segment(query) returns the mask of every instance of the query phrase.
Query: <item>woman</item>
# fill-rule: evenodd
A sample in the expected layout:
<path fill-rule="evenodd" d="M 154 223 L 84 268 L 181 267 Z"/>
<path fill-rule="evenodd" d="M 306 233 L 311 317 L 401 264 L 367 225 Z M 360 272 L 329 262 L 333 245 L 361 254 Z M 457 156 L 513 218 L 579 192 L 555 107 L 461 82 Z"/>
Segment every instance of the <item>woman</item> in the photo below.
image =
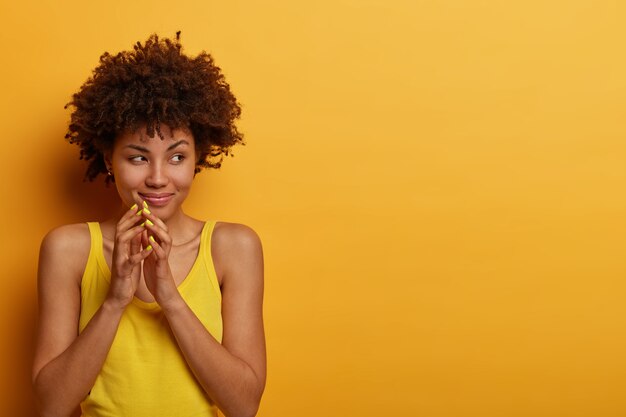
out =
<path fill-rule="evenodd" d="M 42 416 L 69 416 L 80 404 L 83 416 L 216 416 L 218 407 L 227 416 L 255 416 L 265 384 L 266 367 L 262 309 L 263 283 L 263 258 L 260 240 L 253 230 L 241 224 L 197 220 L 184 213 L 182 206 L 197 172 L 204 167 L 218 168 L 232 146 L 243 141 L 233 122 L 240 116 L 240 107 L 210 55 L 204 52 L 193 58 L 181 53 L 180 32 L 173 41 L 152 35 L 143 45 L 138 42 L 133 50 L 113 55 L 104 53 L 93 75 L 72 98 L 73 113 L 67 138 L 81 147 L 81 158 L 89 161 L 86 178 L 92 180 L 102 173 L 115 183 L 122 204 L 119 213 L 108 221 L 62 226 L 50 232 L 42 242 L 39 265 L 40 324 L 33 368 L 33 384 Z"/>

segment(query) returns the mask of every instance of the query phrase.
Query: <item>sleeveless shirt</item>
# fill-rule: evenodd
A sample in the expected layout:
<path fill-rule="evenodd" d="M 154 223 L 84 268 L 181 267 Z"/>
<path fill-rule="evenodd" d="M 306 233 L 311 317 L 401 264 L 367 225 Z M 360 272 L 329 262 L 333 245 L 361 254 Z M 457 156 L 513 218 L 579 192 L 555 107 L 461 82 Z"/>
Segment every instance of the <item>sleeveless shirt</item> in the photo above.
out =
<path fill-rule="evenodd" d="M 144 417 L 167 416 L 194 417 L 217 416 L 217 407 L 205 393 L 188 366 L 161 309 L 156 302 L 145 302 L 135 297 L 124 312 L 110 350 L 90 392 L 81 404 L 82 417 Z M 211 237 L 216 221 L 208 221 L 203 227 L 197 257 L 189 273 L 178 286 L 179 293 L 208 331 L 221 343 L 222 337 L 221 293 L 211 255 Z M 81 305 L 79 325 L 79 333 L 83 330 L 106 298 L 110 282 L 111 273 L 104 257 L 100 225 L 96 222 L 90 222 L 91 247 L 81 283 Z"/>

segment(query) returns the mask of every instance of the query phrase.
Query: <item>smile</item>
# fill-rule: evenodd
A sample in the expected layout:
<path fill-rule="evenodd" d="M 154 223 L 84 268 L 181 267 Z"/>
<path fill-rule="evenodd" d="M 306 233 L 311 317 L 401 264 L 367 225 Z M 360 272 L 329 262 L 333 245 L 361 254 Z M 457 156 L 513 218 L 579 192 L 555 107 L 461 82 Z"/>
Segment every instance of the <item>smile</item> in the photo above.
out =
<path fill-rule="evenodd" d="M 147 193 L 145 194 L 139 193 L 139 196 L 148 203 L 149 206 L 154 207 L 159 207 L 167 205 L 170 200 L 174 197 L 174 193 Z"/>

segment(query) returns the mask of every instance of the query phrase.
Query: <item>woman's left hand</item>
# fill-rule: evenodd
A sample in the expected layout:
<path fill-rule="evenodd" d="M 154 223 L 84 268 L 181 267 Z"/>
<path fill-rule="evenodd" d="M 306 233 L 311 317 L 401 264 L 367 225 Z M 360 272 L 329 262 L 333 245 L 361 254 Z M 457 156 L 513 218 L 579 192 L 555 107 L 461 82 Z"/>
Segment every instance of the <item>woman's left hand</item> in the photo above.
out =
<path fill-rule="evenodd" d="M 168 229 L 164 222 L 153 214 L 144 210 L 142 214 L 146 220 L 146 230 L 142 235 L 142 244 L 144 248 L 151 244 L 153 249 L 151 254 L 143 261 L 143 273 L 145 282 L 148 289 L 152 294 L 159 305 L 163 308 L 177 300 L 180 296 L 177 289 L 169 264 L 169 258 L 172 242 Z"/>

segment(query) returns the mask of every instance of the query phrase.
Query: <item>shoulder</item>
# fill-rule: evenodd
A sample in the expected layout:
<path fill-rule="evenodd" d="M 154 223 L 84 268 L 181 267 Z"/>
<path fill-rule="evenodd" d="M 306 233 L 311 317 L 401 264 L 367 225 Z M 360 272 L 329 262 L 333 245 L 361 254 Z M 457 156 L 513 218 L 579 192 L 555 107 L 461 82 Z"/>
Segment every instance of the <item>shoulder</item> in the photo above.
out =
<path fill-rule="evenodd" d="M 48 263 L 53 262 L 55 263 L 60 262 L 69 267 L 78 266 L 85 261 L 89 253 L 90 247 L 90 233 L 87 223 L 78 223 L 57 227 L 46 234 L 42 241 L 40 249 L 40 262 Z"/>
<path fill-rule="evenodd" d="M 223 222 L 217 222 L 214 227 L 212 241 L 219 246 L 227 246 L 232 249 L 247 249 L 249 250 L 260 249 L 261 241 L 257 233 L 250 227 L 242 224 Z"/>
<path fill-rule="evenodd" d="M 63 251 L 69 249 L 75 249 L 87 247 L 89 250 L 90 236 L 90 232 L 86 223 L 74 224 L 64 225 L 53 229 L 46 234 L 42 241 L 41 246 L 42 250 Z"/>
<path fill-rule="evenodd" d="M 250 227 L 242 224 L 223 222 L 217 222 L 214 228 L 211 239 L 211 245 L 215 266 L 219 276 L 224 277 L 231 275 L 237 269 L 242 265 L 246 264 L 250 265 L 253 264 L 262 265 L 263 261 L 263 253 L 261 240 L 258 234 Z"/>

